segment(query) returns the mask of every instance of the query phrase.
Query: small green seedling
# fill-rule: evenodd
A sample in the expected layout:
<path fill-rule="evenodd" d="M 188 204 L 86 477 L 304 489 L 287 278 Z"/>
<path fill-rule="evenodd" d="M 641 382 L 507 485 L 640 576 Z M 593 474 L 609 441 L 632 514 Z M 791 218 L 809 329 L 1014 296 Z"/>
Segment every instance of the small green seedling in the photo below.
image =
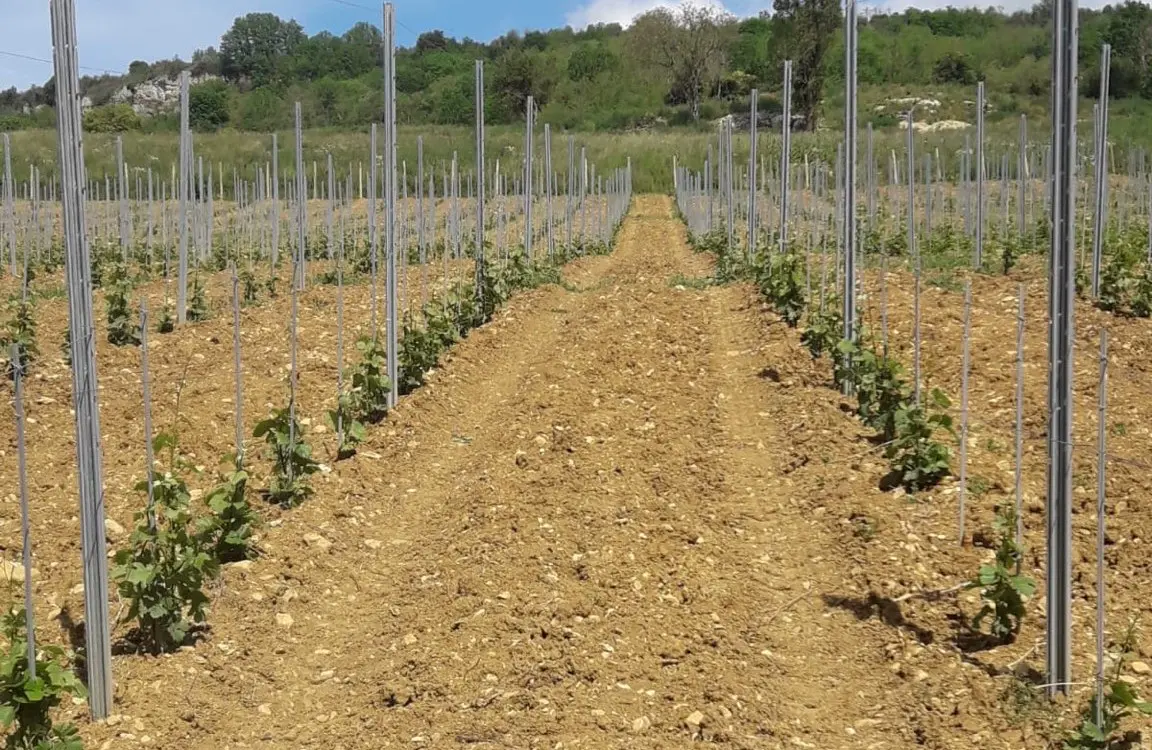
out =
<path fill-rule="evenodd" d="M 36 323 L 31 302 L 17 297 L 9 300 L 8 307 L 13 316 L 6 322 L 4 334 L 0 334 L 0 360 L 7 360 L 12 344 L 19 347 L 19 365 L 22 373 L 27 373 L 29 364 L 39 355 L 36 339 Z M 9 362 L 7 368 L 9 376 L 14 376 L 13 363 Z"/>
<path fill-rule="evenodd" d="M 429 327 L 422 328 L 416 325 L 409 316 L 405 316 L 400 343 L 400 350 L 398 356 L 398 367 L 399 391 L 401 395 L 410 394 L 423 384 L 427 373 L 438 365 L 439 356 L 444 347 L 442 337 Z"/>
<path fill-rule="evenodd" d="M 979 589 L 984 604 L 973 620 L 972 627 L 976 630 L 980 630 L 984 622 L 988 620 L 990 635 L 1001 643 L 1011 643 L 1018 633 L 1026 611 L 1024 602 L 1035 593 L 1035 581 L 1018 573 L 1024 552 L 1015 540 L 1016 518 L 1013 508 L 1004 508 L 997 516 L 994 525 L 999 540 L 993 563 L 982 566 L 976 578 L 968 584 L 968 589 Z"/>
<path fill-rule="evenodd" d="M 269 456 L 274 462 L 273 473 L 266 493 L 270 501 L 274 502 L 285 508 L 297 507 L 314 493 L 308 482 L 308 477 L 320 470 L 319 464 L 312 458 L 311 448 L 304 439 L 302 428 L 298 421 L 294 422 L 286 408 L 277 410 L 268 418 L 258 423 L 254 430 L 254 437 L 266 440 Z"/>
<path fill-rule="evenodd" d="M 1129 746 L 1119 734 L 1123 721 L 1134 715 L 1152 716 L 1152 703 L 1142 701 L 1133 686 L 1121 678 L 1126 657 L 1133 649 L 1135 644 L 1136 624 L 1134 620 L 1128 627 L 1110 682 L 1105 686 L 1102 704 L 1094 694 L 1084 713 L 1081 724 L 1064 744 L 1065 750 L 1111 750 Z"/>
<path fill-rule="evenodd" d="M 61 647 L 53 645 L 41 646 L 35 656 L 35 678 L 30 675 L 28 660 L 28 644 L 24 609 L 13 608 L 2 617 L 2 625 L 8 648 L 0 652 L 0 723 L 8 732 L 4 746 L 6 750 L 82 750 L 83 745 L 74 726 L 53 724 L 50 713 L 68 698 L 82 699 L 86 697 L 86 688 L 70 667 L 71 655 Z"/>
<path fill-rule="evenodd" d="M 150 502 L 136 514 L 136 527 L 130 539 L 130 546 L 115 555 L 113 573 L 120 595 L 131 603 L 124 617 L 124 621 L 137 620 L 144 643 L 154 653 L 170 652 L 184 644 L 194 624 L 205 622 L 208 599 L 204 589 L 207 582 L 217 574 L 218 563 L 196 531 L 190 505 L 190 493 L 184 480 L 174 472 L 183 462 L 176 453 L 176 438 L 163 432 L 154 439 L 154 449 L 158 453 L 166 449 L 170 456 L 170 470 L 162 475 L 153 475 Z M 148 478 L 137 485 L 137 490 L 148 494 Z"/>
<path fill-rule="evenodd" d="M 247 487 L 249 475 L 237 462 L 233 470 L 223 475 L 220 482 L 206 494 L 205 499 L 209 514 L 199 519 L 199 533 L 202 541 L 219 562 L 233 562 L 254 558 L 253 531 L 259 519 L 247 498 Z"/>
<path fill-rule="evenodd" d="M 356 418 L 367 423 L 379 423 L 387 413 L 389 396 L 391 391 L 391 383 L 387 375 L 387 358 L 385 346 L 379 337 L 362 337 L 355 344 L 361 355 L 360 360 L 351 370 L 351 409 Z"/>
<path fill-rule="evenodd" d="M 928 406 L 906 403 L 896 410 L 894 417 L 894 439 L 887 444 L 886 453 L 893 470 L 899 474 L 903 486 L 908 492 L 913 493 L 932 488 L 950 473 L 951 450 L 948 445 L 937 440 L 936 434 L 942 431 L 954 435 L 952 418 L 942 410 L 949 408 L 950 401 L 940 390 L 934 389 Z"/>
<path fill-rule="evenodd" d="M 340 394 L 336 409 L 329 410 L 327 414 L 329 424 L 331 428 L 338 435 L 337 460 L 344 460 L 352 457 L 356 453 L 356 448 L 367 436 L 365 425 L 354 416 L 353 409 L 353 398 L 351 392 Z"/>
<path fill-rule="evenodd" d="M 186 314 L 187 320 L 191 322 L 197 322 L 205 320 L 209 317 L 209 308 L 207 303 L 205 291 L 198 276 L 194 279 L 192 292 L 188 308 Z"/>
<path fill-rule="evenodd" d="M 801 343 L 808 348 L 814 359 L 818 359 L 825 354 L 834 354 L 837 346 L 843 335 L 843 324 L 842 317 L 839 311 L 839 303 L 835 300 L 829 300 L 823 310 L 814 310 L 809 314 L 807 326 L 801 335 Z"/>
<path fill-rule="evenodd" d="M 136 346 L 140 344 L 140 335 L 138 323 L 131 308 L 130 297 L 132 290 L 132 284 L 122 264 L 117 262 L 110 267 L 106 280 L 107 322 L 107 336 L 109 342 L 116 346 Z"/>

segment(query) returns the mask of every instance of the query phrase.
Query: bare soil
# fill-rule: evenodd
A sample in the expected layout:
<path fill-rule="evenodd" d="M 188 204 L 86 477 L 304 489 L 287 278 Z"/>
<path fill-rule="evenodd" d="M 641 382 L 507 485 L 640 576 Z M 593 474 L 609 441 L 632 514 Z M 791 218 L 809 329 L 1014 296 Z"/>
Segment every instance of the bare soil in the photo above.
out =
<path fill-rule="evenodd" d="M 192 646 L 162 657 L 118 653 L 115 718 L 91 725 L 73 708 L 89 747 L 236 748 L 673 748 L 704 742 L 736 748 L 1044 748 L 1069 709 L 1032 698 L 1043 663 L 1043 601 L 1038 597 L 1017 643 L 974 650 L 962 622 L 976 610 L 973 593 L 896 602 L 905 593 L 952 587 L 973 575 L 989 551 L 975 544 L 998 502 L 1011 501 L 1015 280 L 978 278 L 973 344 L 972 473 L 984 489 L 972 492 L 967 545 L 958 544 L 955 482 L 913 498 L 878 487 L 887 467 L 843 398 L 828 386 L 829 374 L 743 285 L 691 289 L 672 280 L 708 276 L 712 261 L 689 251 L 668 197 L 638 197 L 613 255 L 580 259 L 565 269 L 565 283 L 518 295 L 487 325 L 452 350 L 426 387 L 401 402 L 355 456 L 316 478 L 317 495 L 290 513 L 266 509 L 259 560 L 227 568 L 213 592 L 209 631 Z M 41 636 L 60 641 L 82 614 L 69 381 L 63 363 L 43 363 L 28 391 L 37 602 Z M 1114 332 L 1113 419 L 1126 425 L 1112 452 L 1137 460 L 1148 441 L 1148 325 L 1083 311 L 1078 371 L 1077 454 L 1084 506 L 1077 514 L 1076 676 L 1090 679 L 1092 606 L 1094 327 L 1108 323 Z M 156 340 L 152 350 L 158 425 L 172 424 L 179 383 L 181 444 L 210 472 L 232 443 L 231 326 L 220 316 Z M 130 488 L 144 472 L 137 350 L 100 347 L 108 514 L 126 529 L 144 500 Z M 1116 509 L 1109 549 L 1109 635 L 1122 631 L 1122 620 L 1145 609 L 1148 471 L 1116 461 L 1109 486 Z M 319 421 L 335 392 L 333 292 L 323 287 L 306 296 L 301 322 L 301 408 L 322 457 L 335 447 Z M 1029 304 L 1026 488 L 1028 544 L 1041 550 L 1043 522 L 1045 363 L 1043 288 L 1033 284 Z M 245 422 L 285 402 L 284 300 L 245 311 Z M 926 293 L 925 366 L 928 382 L 958 397 L 962 296 L 934 289 Z M 907 341 L 912 314 L 906 278 L 889 284 L 893 342 Z M 6 560 L 19 560 L 19 505 L 10 494 L 0 506 L 0 543 Z M 349 292 L 349 326 L 367 326 L 367 291 Z M 0 473 L 13 477 L 12 426 L 4 424 Z M 1028 571 L 1042 581 L 1042 556 L 1033 552 Z M 41 329 L 63 330 L 63 307 Z"/>

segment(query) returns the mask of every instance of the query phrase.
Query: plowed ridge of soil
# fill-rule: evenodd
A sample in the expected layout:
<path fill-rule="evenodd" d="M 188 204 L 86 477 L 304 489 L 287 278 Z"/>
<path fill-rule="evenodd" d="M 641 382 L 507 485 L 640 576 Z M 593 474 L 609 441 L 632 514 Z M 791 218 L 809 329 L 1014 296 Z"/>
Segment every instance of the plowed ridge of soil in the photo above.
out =
<path fill-rule="evenodd" d="M 84 727 L 92 747 L 147 744 L 169 748 L 285 748 L 485 747 L 532 748 L 684 747 L 703 740 L 737 748 L 913 748 L 900 696 L 915 688 L 889 670 L 882 626 L 825 603 L 830 596 L 857 597 L 831 528 L 814 514 L 792 444 L 808 390 L 781 388 L 761 357 L 762 318 L 743 287 L 684 288 L 673 277 L 708 275 L 711 261 L 690 253 L 668 197 L 638 198 L 612 256 L 579 260 L 566 269 L 566 284 L 524 294 L 457 348 L 428 386 L 402 403 L 353 461 L 335 465 L 312 500 L 265 530 L 263 557 L 249 565 L 229 567 L 214 597 L 209 638 L 169 657 L 117 656 L 117 723 Z"/>

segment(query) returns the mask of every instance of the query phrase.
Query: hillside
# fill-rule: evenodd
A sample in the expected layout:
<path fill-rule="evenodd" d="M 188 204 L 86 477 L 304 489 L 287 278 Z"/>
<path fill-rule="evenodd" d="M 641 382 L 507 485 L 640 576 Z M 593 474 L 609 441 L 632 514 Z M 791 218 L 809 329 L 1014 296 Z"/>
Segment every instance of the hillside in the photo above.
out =
<path fill-rule="evenodd" d="M 742 20 L 710 14 L 649 13 L 627 30 L 615 25 L 509 34 L 487 43 L 449 37 L 437 30 L 421 34 L 414 46 L 398 51 L 397 82 L 400 118 L 406 124 L 468 124 L 472 118 L 473 60 L 487 61 L 487 112 L 492 123 L 518 122 L 530 94 L 542 108 L 541 119 L 558 127 L 589 131 L 709 121 L 730 111 L 745 111 L 752 88 L 765 92 L 763 108 L 774 110 L 784 57 L 796 60 L 796 100 L 802 114 L 808 101 L 810 126 L 834 113 L 839 98 L 843 53 L 838 4 L 819 0 L 778 0 L 775 14 Z M 262 132 L 290 126 L 292 102 L 302 101 L 306 127 L 359 128 L 381 117 L 380 31 L 361 22 L 339 36 L 324 32 L 308 37 L 299 24 L 262 12 L 238 18 L 217 47 L 195 52 L 191 61 L 134 62 L 125 76 L 84 77 L 88 128 L 93 131 L 174 130 L 179 71 L 190 68 L 196 82 L 192 104 L 194 126 L 201 131 L 223 127 Z M 918 11 L 867 17 L 860 32 L 859 77 L 864 91 L 882 91 L 889 97 L 987 80 L 990 97 L 999 97 L 999 111 L 1027 110 L 1027 100 L 1046 96 L 1049 74 L 1049 7 L 1044 4 L 1009 15 L 993 9 Z M 1081 11 L 1081 77 L 1085 94 L 1095 95 L 1100 44 L 1113 44 L 1112 96 L 1152 98 L 1152 10 L 1132 1 L 1121 6 Z M 0 92 L 0 131 L 53 126 L 52 80 L 42 87 Z M 708 39 L 709 51 L 694 61 L 676 50 L 685 33 Z M 863 115 L 879 126 L 892 125 L 895 113 L 872 106 Z"/>

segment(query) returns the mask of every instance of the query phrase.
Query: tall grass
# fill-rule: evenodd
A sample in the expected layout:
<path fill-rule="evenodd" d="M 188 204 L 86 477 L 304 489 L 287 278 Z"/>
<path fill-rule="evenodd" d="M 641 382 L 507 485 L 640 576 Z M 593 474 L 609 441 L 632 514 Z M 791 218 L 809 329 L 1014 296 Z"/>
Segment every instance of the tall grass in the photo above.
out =
<path fill-rule="evenodd" d="M 604 173 L 632 162 L 636 192 L 671 192 L 673 157 L 696 170 L 703 167 L 709 143 L 716 143 L 715 133 L 705 128 L 660 128 L 647 131 L 575 133 L 577 169 L 581 147 L 586 147 L 589 161 Z M 902 166 L 906 135 L 890 124 L 898 104 L 883 103 L 899 96 L 936 97 L 943 105 L 933 118 L 974 121 L 973 107 L 963 97 L 965 89 L 950 87 L 940 92 L 930 87 L 921 91 L 888 89 L 875 93 L 861 112 L 861 122 L 888 123 L 875 131 L 874 153 L 877 164 L 883 169 L 895 150 Z M 417 135 L 424 138 L 426 168 L 437 175 L 437 193 L 441 193 L 441 178 L 455 153 L 465 175 L 474 160 L 474 134 L 470 128 L 451 126 L 400 126 L 398 137 L 399 159 L 407 164 L 410 189 L 414 189 Z M 195 151 L 208 164 L 223 166 L 226 192 L 231 190 L 233 168 L 252 181 L 257 167 L 271 162 L 271 135 L 227 130 L 195 137 Z M 1014 152 L 1018 139 L 1018 118 L 1022 110 L 1029 115 L 1029 137 L 1035 145 L 1045 142 L 1049 125 L 1046 112 L 1037 100 L 993 97 L 987 119 L 989 153 Z M 330 151 L 340 175 L 346 176 L 351 167 L 358 191 L 359 169 L 369 161 L 369 133 L 322 129 L 305 131 L 304 163 L 323 165 Z M 1121 99 L 1113 104 L 1110 131 L 1115 148 L 1114 170 L 1123 170 L 1128 146 L 1152 147 L 1152 132 L 1145 125 L 1152 103 Z M 130 133 L 124 135 L 124 154 L 130 169 L 152 169 L 167 181 L 178 158 L 178 137 L 172 133 Z M 800 164 L 803 160 L 833 162 L 841 135 L 843 97 L 833 97 L 825 102 L 825 120 L 817 133 L 796 133 L 793 139 L 793 159 Z M 32 130 L 11 133 L 13 167 L 19 179 L 26 181 L 30 165 L 36 165 L 47 180 L 55 175 L 57 141 L 54 131 Z M 501 172 L 513 178 L 522 171 L 523 129 L 513 126 L 490 126 L 488 132 L 489 170 L 499 159 Z M 964 147 L 966 133 L 974 138 L 974 129 L 917 135 L 917 147 L 921 154 L 939 153 L 948 174 L 955 176 L 958 152 Z M 94 180 L 115 174 L 115 135 L 87 134 L 85 138 L 88 173 Z M 564 190 L 567 168 L 567 133 L 557 130 L 553 138 L 553 167 Z M 294 170 L 294 139 L 291 131 L 279 133 L 281 173 L 290 176 Z M 761 129 L 760 153 L 766 164 L 774 165 L 779 157 L 779 133 Z M 1081 142 L 1089 141 L 1091 129 L 1091 101 L 1085 100 L 1080 104 Z M 748 139 L 737 137 L 735 157 L 738 173 L 746 168 Z M 537 131 L 536 153 L 543 158 L 543 128 Z"/>

